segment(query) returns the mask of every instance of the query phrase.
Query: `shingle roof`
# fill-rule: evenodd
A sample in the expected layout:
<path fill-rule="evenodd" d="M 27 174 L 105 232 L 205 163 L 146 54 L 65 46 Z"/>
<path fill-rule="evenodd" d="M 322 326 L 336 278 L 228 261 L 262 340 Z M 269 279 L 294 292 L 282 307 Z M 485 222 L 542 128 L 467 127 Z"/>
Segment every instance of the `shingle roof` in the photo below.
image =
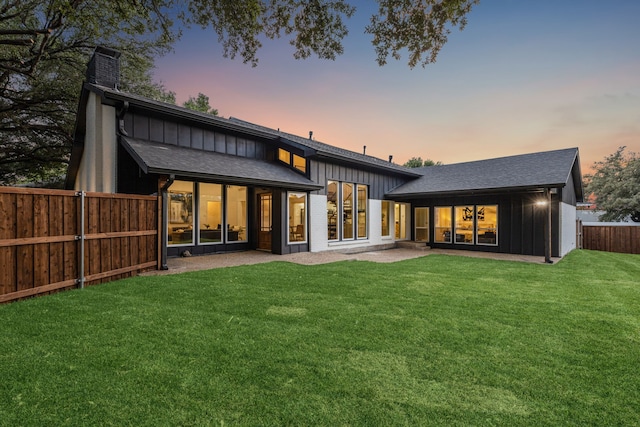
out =
<path fill-rule="evenodd" d="M 578 160 L 578 148 L 573 148 L 461 163 L 438 166 L 423 167 L 416 170 L 421 173 L 422 177 L 402 185 L 386 194 L 390 197 L 396 196 L 433 195 L 447 193 L 475 192 L 497 190 L 530 189 L 548 187 L 563 187 L 572 177 L 574 166 Z"/>
<path fill-rule="evenodd" d="M 315 140 L 303 137 L 258 125 L 237 118 L 229 117 L 230 121 L 250 128 L 259 131 L 270 133 L 286 141 L 287 140 L 314 150 L 319 157 L 326 157 L 339 160 L 351 162 L 355 162 L 361 165 L 366 165 L 402 174 L 406 176 L 415 177 L 421 175 L 413 169 L 399 165 L 374 157 L 337 147 Z"/>
<path fill-rule="evenodd" d="M 175 174 L 184 177 L 214 179 L 219 182 L 263 185 L 272 187 L 276 186 L 290 189 L 303 190 L 315 190 L 323 188 L 298 173 L 279 164 L 236 156 L 192 149 L 121 136 L 121 143 L 124 147 L 128 151 L 145 173 Z"/>
<path fill-rule="evenodd" d="M 257 136 L 275 141 L 284 139 L 309 148 L 315 151 L 317 155 L 398 173 L 410 177 L 420 176 L 414 170 L 377 158 L 337 147 L 252 123 L 233 117 L 228 119 L 196 111 L 133 94 L 122 92 L 116 89 L 85 83 L 85 88 L 100 94 L 103 98 L 120 101 L 128 101 L 131 105 L 135 105 L 185 119 L 196 121 L 213 126 L 233 131 Z"/>

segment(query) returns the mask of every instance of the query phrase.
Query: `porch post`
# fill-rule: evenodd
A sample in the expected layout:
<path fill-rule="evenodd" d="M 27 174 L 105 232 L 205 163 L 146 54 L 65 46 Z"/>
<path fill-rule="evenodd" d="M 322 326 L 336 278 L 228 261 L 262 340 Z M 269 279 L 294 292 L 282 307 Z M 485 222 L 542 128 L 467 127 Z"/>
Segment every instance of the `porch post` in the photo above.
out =
<path fill-rule="evenodd" d="M 552 235 L 552 213 L 551 192 L 549 188 L 545 188 L 544 192 L 547 208 L 547 212 L 545 220 L 545 225 L 544 229 L 545 233 L 544 239 L 545 249 L 545 263 L 554 263 L 551 259 Z"/>

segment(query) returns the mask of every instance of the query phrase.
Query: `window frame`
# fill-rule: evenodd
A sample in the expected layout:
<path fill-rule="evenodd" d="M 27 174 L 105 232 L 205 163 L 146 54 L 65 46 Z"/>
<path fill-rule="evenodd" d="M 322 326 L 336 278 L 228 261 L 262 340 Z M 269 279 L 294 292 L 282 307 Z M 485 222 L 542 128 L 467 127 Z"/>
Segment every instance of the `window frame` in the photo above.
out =
<path fill-rule="evenodd" d="M 476 205 L 474 218 L 476 223 L 475 233 L 476 239 L 476 244 L 483 246 L 492 246 L 494 247 L 499 246 L 499 204 L 484 204 L 480 205 Z M 479 211 L 478 207 L 495 207 L 495 222 L 493 227 L 486 227 L 480 228 L 480 222 L 478 219 Z M 494 230 L 495 236 L 495 243 L 480 243 L 480 230 Z"/>
<path fill-rule="evenodd" d="M 306 244 L 308 241 L 308 220 L 307 216 L 308 210 L 308 194 L 303 192 L 287 192 L 287 228 L 289 231 L 287 234 L 287 245 L 302 244 Z M 303 221 L 304 232 L 302 241 L 295 240 L 291 241 L 291 236 L 293 233 L 293 226 L 297 227 L 298 224 L 292 225 L 291 222 L 293 218 L 291 211 L 291 196 L 303 197 L 304 201 L 303 215 L 301 217 Z"/>
<path fill-rule="evenodd" d="M 414 207 L 414 237 L 416 242 L 430 243 L 430 207 Z M 426 226 L 418 227 L 418 213 L 417 215 L 418 210 L 422 210 L 426 211 L 425 215 L 426 221 Z M 422 230 L 426 230 L 426 240 L 418 240 L 418 229 Z"/>
<path fill-rule="evenodd" d="M 453 239 L 453 206 L 434 206 L 434 242 L 436 243 L 451 244 Z M 438 211 L 441 210 L 449 210 L 450 215 L 449 218 L 449 225 L 447 227 L 439 226 L 439 218 Z M 437 229 L 441 229 L 445 229 L 442 235 L 446 235 L 447 229 L 448 228 L 449 234 L 449 240 L 438 240 L 437 236 L 441 233 Z"/>
<path fill-rule="evenodd" d="M 476 240 L 476 227 L 475 223 L 476 215 L 476 209 L 475 205 L 454 205 L 453 208 L 453 237 L 454 235 L 453 243 L 460 245 L 474 245 Z M 463 228 L 458 226 L 458 217 L 459 209 L 467 210 L 467 209 L 471 208 L 471 229 Z M 460 235 L 467 235 L 469 231 L 471 235 L 471 241 L 458 241 L 459 230 L 466 232 Z M 463 216 L 469 212 L 463 211 Z M 463 219 L 464 222 L 464 216 Z"/>
<path fill-rule="evenodd" d="M 225 208 L 226 204 L 225 202 L 224 185 L 219 183 L 213 183 L 197 182 L 197 212 L 198 210 L 197 221 L 198 230 L 197 237 L 197 245 L 207 246 L 225 244 L 224 237 L 226 233 L 223 233 L 226 221 L 225 216 Z M 218 186 L 220 190 L 220 241 L 206 242 L 202 242 L 201 232 L 210 230 L 202 230 L 203 223 L 201 211 L 202 207 L 202 197 L 204 193 L 202 189 L 206 185 L 211 185 Z M 213 230 L 219 229 L 216 227 L 210 229 Z"/>

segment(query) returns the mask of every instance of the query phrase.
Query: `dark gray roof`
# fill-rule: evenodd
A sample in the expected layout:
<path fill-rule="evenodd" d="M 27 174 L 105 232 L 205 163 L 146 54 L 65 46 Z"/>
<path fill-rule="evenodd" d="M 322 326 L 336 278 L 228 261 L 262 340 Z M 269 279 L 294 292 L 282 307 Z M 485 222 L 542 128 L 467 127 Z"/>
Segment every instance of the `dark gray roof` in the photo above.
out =
<path fill-rule="evenodd" d="M 386 194 L 390 197 L 426 196 L 447 193 L 460 193 L 502 191 L 509 190 L 531 190 L 541 188 L 562 187 L 566 185 L 569 179 L 574 179 L 574 184 L 577 184 L 576 191 L 582 198 L 582 185 L 580 181 L 579 161 L 577 148 L 565 149 L 455 164 L 418 168 L 417 171 L 421 173 L 422 177 L 402 185 Z"/>
<path fill-rule="evenodd" d="M 409 168 L 389 162 L 385 160 L 337 147 L 308 138 L 302 137 L 251 123 L 234 117 L 229 117 L 230 121 L 247 127 L 255 130 L 269 133 L 285 141 L 289 141 L 295 144 L 301 145 L 315 151 L 316 156 L 321 157 L 355 163 L 362 165 L 399 173 L 406 176 L 413 177 L 417 177 L 421 175 L 413 169 Z"/>
<path fill-rule="evenodd" d="M 279 164 L 253 159 L 181 147 L 121 136 L 121 143 L 145 173 L 175 174 L 177 176 L 214 180 L 225 183 L 251 184 L 299 190 L 315 190 L 323 188 L 298 173 Z"/>
<path fill-rule="evenodd" d="M 137 106 L 150 110 L 170 115 L 173 117 L 196 121 L 208 125 L 249 135 L 257 136 L 268 140 L 277 141 L 288 140 L 294 144 L 298 144 L 315 151 L 314 155 L 331 158 L 337 160 L 397 173 L 410 177 L 420 176 L 414 170 L 371 156 L 332 146 L 324 143 L 265 127 L 232 117 L 228 119 L 192 110 L 179 106 L 158 101 L 134 94 L 126 93 L 107 87 L 85 83 L 85 89 L 95 92 L 105 99 L 115 101 L 127 101 L 132 106 Z"/>

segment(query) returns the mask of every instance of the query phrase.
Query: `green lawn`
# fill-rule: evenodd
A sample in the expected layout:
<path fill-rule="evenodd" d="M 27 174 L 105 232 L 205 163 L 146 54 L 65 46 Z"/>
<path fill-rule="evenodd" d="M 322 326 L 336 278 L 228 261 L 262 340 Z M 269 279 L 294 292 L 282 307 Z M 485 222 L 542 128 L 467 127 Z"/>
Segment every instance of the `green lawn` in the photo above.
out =
<path fill-rule="evenodd" d="M 148 426 L 171 425 L 372 425 L 550 425 L 640 425 L 640 256 L 576 250 L 557 265 L 531 264 L 437 255 L 390 264 L 350 261 L 318 266 L 302 266 L 283 262 L 156 277 L 140 277 L 0 306 L 0 426 L 83 425 Z"/>

